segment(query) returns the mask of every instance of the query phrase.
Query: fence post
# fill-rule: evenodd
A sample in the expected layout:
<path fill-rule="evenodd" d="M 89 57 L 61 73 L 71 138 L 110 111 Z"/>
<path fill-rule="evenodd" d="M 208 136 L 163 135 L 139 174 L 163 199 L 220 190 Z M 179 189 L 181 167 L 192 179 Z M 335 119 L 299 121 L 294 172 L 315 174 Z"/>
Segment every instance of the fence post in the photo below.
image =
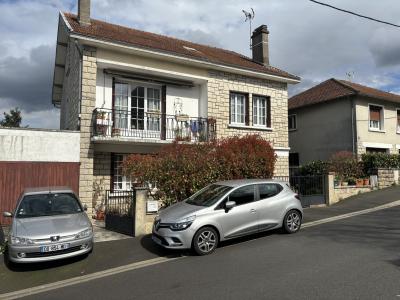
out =
<path fill-rule="evenodd" d="M 330 172 L 324 176 L 325 178 L 325 202 L 328 206 L 336 202 L 335 197 L 334 185 L 334 181 L 335 173 L 334 172 Z"/>
<path fill-rule="evenodd" d="M 135 218 L 135 236 L 145 235 L 146 234 L 146 230 L 145 226 L 146 222 L 146 204 L 148 196 L 148 189 L 146 188 L 135 188 L 136 198 L 135 215 L 134 220 Z"/>

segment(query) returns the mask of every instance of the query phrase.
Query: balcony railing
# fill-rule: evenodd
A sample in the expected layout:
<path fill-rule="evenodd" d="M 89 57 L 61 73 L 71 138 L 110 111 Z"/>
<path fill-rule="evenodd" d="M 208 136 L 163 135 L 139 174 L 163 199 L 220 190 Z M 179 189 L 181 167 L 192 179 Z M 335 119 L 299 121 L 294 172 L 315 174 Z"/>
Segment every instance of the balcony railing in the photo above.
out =
<path fill-rule="evenodd" d="M 216 135 L 216 124 L 215 119 L 209 118 L 195 118 L 184 115 L 178 115 L 176 116 L 163 114 L 159 112 L 145 112 L 135 109 L 131 111 L 125 110 L 109 110 L 96 108 L 93 113 L 93 129 L 92 133 L 94 137 L 120 137 L 138 139 L 172 140 L 183 141 L 194 141 L 203 142 L 215 139 Z"/>

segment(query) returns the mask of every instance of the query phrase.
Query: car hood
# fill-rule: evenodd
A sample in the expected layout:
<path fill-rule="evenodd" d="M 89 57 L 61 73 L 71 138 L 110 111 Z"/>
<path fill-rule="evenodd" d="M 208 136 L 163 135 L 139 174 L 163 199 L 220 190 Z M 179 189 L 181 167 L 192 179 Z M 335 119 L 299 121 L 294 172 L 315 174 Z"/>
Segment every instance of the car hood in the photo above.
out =
<path fill-rule="evenodd" d="M 54 235 L 59 235 L 63 236 L 68 235 L 75 234 L 92 226 L 85 213 L 76 213 L 78 214 L 73 214 L 54 216 L 49 216 L 30 218 L 15 218 L 12 230 L 13 235 L 21 237 L 34 238 L 45 238 Z"/>
<path fill-rule="evenodd" d="M 159 212 L 159 216 L 161 220 L 161 223 L 174 223 L 186 217 L 188 217 L 194 215 L 207 208 L 203 206 L 199 206 L 188 204 L 184 201 L 175 204 L 164 209 Z"/>

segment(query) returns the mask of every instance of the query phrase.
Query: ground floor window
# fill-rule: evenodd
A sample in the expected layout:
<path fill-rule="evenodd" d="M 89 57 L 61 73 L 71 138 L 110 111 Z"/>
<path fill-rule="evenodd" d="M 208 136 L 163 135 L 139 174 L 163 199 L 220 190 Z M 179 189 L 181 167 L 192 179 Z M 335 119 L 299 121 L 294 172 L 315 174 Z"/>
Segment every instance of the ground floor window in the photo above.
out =
<path fill-rule="evenodd" d="M 112 154 L 112 186 L 114 190 L 129 190 L 132 188 L 132 184 L 131 179 L 129 176 L 125 176 L 123 173 L 123 162 L 127 155 L 128 154 Z"/>
<path fill-rule="evenodd" d="M 367 153 L 389 153 L 389 149 L 381 148 L 377 148 L 367 147 L 366 150 Z"/>

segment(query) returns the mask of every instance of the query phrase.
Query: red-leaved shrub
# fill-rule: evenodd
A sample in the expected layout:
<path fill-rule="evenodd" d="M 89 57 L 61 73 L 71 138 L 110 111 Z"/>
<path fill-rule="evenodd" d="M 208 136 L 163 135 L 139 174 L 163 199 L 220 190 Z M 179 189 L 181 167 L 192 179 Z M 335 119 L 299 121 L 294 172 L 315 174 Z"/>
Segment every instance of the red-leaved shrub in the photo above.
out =
<path fill-rule="evenodd" d="M 189 144 L 176 142 L 162 147 L 159 152 L 154 155 L 141 155 L 135 154 L 129 155 L 124 164 L 125 174 L 130 176 L 140 183 L 150 183 L 157 186 L 158 191 L 156 197 L 163 200 L 166 205 L 185 199 L 205 186 L 216 181 L 223 180 L 249 178 L 270 178 L 273 174 L 276 158 L 274 151 L 269 142 L 263 139 L 258 135 L 247 135 L 240 137 L 231 137 L 208 143 Z"/>

